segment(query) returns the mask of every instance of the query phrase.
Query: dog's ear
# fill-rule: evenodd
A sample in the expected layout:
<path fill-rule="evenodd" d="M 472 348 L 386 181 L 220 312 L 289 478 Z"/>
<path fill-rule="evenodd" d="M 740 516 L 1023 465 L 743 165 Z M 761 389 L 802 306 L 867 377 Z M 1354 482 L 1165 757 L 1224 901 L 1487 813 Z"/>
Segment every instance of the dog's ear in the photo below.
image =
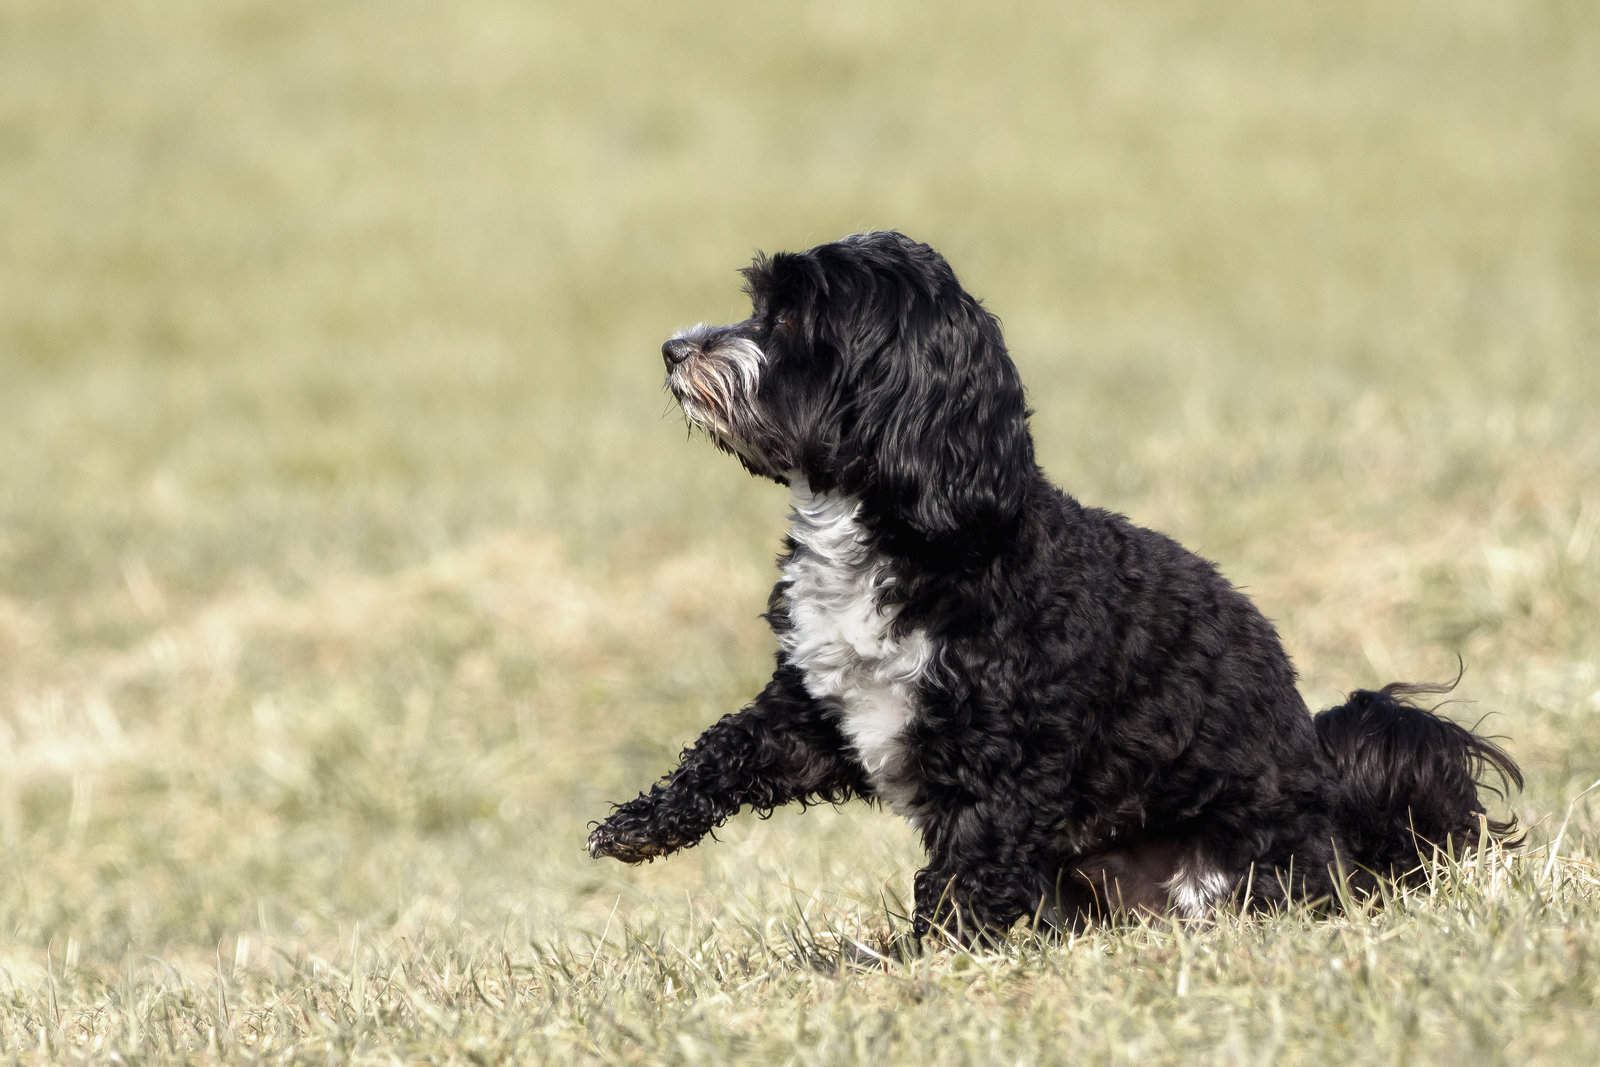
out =
<path fill-rule="evenodd" d="M 1023 391 L 1016 368 L 1007 354 L 998 322 L 972 297 L 953 284 L 933 300 L 919 299 L 858 319 L 864 335 L 853 338 L 853 405 L 840 446 L 842 482 L 851 483 L 890 537 L 910 535 L 926 545 L 961 551 L 979 549 L 1011 534 L 1036 471 Z"/>

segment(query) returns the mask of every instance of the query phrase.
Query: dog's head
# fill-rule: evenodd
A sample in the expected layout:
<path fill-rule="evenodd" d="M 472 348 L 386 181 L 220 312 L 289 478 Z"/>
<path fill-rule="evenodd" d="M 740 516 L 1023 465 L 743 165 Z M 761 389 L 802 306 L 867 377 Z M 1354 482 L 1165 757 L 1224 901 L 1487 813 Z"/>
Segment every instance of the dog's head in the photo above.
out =
<path fill-rule="evenodd" d="M 857 235 L 803 252 L 760 256 L 744 272 L 753 307 L 751 318 L 737 324 L 691 327 L 663 344 L 667 384 L 689 421 L 755 473 L 784 483 L 802 477 L 814 491 L 841 491 L 861 498 L 865 517 L 885 535 L 933 543 L 984 540 L 1012 526 L 1035 470 L 1022 388 L 996 320 L 962 289 L 945 260 L 931 248 L 891 231 Z"/>

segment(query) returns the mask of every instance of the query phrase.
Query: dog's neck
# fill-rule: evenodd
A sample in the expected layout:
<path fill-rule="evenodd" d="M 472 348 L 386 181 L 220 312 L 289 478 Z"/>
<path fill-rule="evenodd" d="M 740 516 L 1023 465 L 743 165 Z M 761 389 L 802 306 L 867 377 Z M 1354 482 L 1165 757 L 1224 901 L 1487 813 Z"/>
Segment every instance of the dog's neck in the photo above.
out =
<path fill-rule="evenodd" d="M 861 502 L 852 495 L 828 491 L 814 491 L 803 474 L 794 471 L 789 477 L 791 520 L 790 537 L 817 556 L 842 565 L 859 566 L 870 551 L 865 530 L 860 520 Z"/>

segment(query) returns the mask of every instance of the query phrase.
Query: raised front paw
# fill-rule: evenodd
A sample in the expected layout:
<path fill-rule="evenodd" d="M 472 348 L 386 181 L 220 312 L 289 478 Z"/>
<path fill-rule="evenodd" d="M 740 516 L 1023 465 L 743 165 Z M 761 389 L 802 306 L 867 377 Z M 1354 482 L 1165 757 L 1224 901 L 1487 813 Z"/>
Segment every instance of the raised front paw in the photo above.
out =
<path fill-rule="evenodd" d="M 642 830 L 614 827 L 609 820 L 593 828 L 588 838 L 587 849 L 592 858 L 610 857 L 627 863 L 637 863 L 653 859 L 668 850 L 649 838 Z"/>

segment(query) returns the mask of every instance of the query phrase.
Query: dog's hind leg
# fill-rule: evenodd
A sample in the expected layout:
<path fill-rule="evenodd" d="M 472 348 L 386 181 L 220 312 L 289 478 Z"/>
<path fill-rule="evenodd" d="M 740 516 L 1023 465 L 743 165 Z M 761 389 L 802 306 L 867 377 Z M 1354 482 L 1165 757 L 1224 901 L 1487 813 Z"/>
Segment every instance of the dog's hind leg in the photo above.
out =
<path fill-rule="evenodd" d="M 751 705 L 714 723 L 682 754 L 679 766 L 647 792 L 619 806 L 592 830 L 587 843 L 590 855 L 636 863 L 691 846 L 744 807 L 751 807 L 764 815 L 789 802 L 826 801 L 836 803 L 871 794 L 871 788 L 838 726 L 806 692 L 797 671 L 783 666 Z"/>
<path fill-rule="evenodd" d="M 1173 841 L 1147 840 L 1070 859 L 1059 874 L 1056 907 L 1059 918 L 1076 929 L 1142 914 L 1149 916 L 1161 916 L 1170 911 L 1174 884 L 1184 874 L 1182 846 Z"/>

